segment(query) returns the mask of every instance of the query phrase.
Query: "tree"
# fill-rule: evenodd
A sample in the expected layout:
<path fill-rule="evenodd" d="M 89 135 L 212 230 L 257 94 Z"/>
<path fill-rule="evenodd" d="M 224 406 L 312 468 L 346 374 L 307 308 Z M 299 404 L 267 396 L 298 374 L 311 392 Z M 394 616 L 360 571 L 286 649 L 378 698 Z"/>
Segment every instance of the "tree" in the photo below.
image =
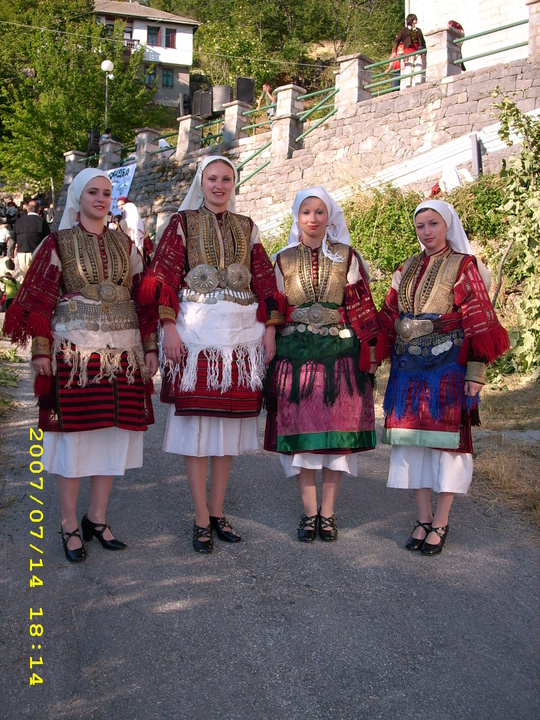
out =
<path fill-rule="evenodd" d="M 86 151 L 89 128 L 103 128 L 105 75 L 100 66 L 104 58 L 114 62 L 114 78 L 109 85 L 109 126 L 124 140 L 131 139 L 134 128 L 142 124 L 144 108 L 153 95 L 145 88 L 142 67 L 143 50 L 126 55 L 122 40 L 122 23 L 116 23 L 112 34 L 95 22 L 92 3 L 85 0 L 55 0 L 38 3 L 30 14 L 17 6 L 22 4 L 16 0 L 12 12 L 20 12 L 1 52 L 0 71 L 3 80 L 0 98 L 2 125 L 0 141 L 0 175 L 9 188 L 25 186 L 34 193 L 62 184 L 65 151 L 76 149 Z M 9 10 L 7 0 L 0 0 L 0 10 Z M 30 25 L 47 30 L 25 28 L 20 25 Z"/>

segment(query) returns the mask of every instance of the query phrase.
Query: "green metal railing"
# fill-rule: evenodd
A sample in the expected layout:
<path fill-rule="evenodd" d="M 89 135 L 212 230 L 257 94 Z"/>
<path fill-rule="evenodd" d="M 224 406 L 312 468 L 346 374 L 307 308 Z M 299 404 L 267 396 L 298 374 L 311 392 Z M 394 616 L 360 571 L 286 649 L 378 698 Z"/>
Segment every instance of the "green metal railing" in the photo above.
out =
<path fill-rule="evenodd" d="M 335 97 L 339 92 L 339 88 L 333 87 L 305 94 L 297 99 L 304 101 L 323 95 L 322 99 L 309 109 L 303 112 L 299 116 L 299 120 L 303 122 L 315 114 L 326 110 L 330 110 L 322 118 L 318 118 L 309 128 L 298 136 L 294 141 L 298 143 L 324 123 L 338 111 L 334 103 L 327 102 Z"/>
<path fill-rule="evenodd" d="M 397 77 L 385 72 L 372 74 L 372 82 L 363 86 L 364 90 L 371 90 L 372 96 L 378 96 L 398 91 L 400 86 L 392 87 L 391 83 L 396 81 Z M 428 52 L 426 48 L 422 48 L 417 50 L 413 53 L 397 55 L 365 66 L 365 70 L 387 66 L 392 62 L 413 56 L 420 55 L 424 55 Z M 425 69 L 404 74 L 400 72 L 399 80 L 406 79 L 425 74 Z M 380 81 L 379 78 L 385 78 Z"/>
<path fill-rule="evenodd" d="M 159 142 L 160 139 L 166 140 L 169 138 L 178 136 L 178 131 L 173 132 L 158 136 L 155 140 Z M 149 153 L 151 155 L 156 155 L 163 152 L 174 150 L 173 145 L 168 147 L 164 147 L 157 150 Z"/>
<path fill-rule="evenodd" d="M 249 156 L 244 161 L 237 165 L 237 171 L 239 171 L 255 158 L 271 146 L 272 142 L 270 140 Z M 268 166 L 271 160 L 268 160 L 248 175 L 237 182 L 236 187 L 237 188 L 241 186 L 244 183 L 263 169 Z"/>
<path fill-rule="evenodd" d="M 275 109 L 277 105 L 275 102 L 264 106 L 260 108 L 242 112 L 242 116 L 247 117 L 259 114 L 266 110 Z M 249 124 L 242 127 L 243 131 L 255 130 L 260 127 L 270 127 L 272 120 L 270 118 L 266 120 L 256 123 Z"/>
<path fill-rule="evenodd" d="M 224 124 L 224 117 L 221 118 L 197 125 L 196 125 L 194 129 L 203 131 L 202 137 L 195 141 L 201 144 L 201 148 L 217 145 L 222 141 L 223 133 L 223 126 L 221 132 L 204 134 L 204 131 L 215 125 Z"/>
<path fill-rule="evenodd" d="M 529 23 L 528 19 L 518 21 L 477 33 L 472 34 L 453 40 L 453 44 L 460 44 L 466 41 L 523 25 Z M 528 41 L 521 41 L 523 42 L 516 43 L 472 56 L 461 58 L 453 61 L 453 65 L 460 65 L 464 63 L 499 53 L 526 46 L 528 45 Z"/>

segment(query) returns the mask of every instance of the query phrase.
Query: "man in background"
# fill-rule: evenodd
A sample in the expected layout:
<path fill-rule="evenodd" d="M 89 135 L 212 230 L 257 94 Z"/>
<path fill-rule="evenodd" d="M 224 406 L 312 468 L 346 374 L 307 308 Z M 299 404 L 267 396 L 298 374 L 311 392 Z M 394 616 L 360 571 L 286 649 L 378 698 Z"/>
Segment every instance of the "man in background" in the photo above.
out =
<path fill-rule="evenodd" d="M 22 216 L 15 222 L 14 231 L 15 249 L 17 253 L 19 267 L 22 277 L 26 274 L 32 258 L 33 253 L 45 237 L 49 236 L 50 230 L 49 225 L 45 219 L 39 215 L 39 203 L 35 200 L 30 200 L 27 204 L 27 214 Z"/>

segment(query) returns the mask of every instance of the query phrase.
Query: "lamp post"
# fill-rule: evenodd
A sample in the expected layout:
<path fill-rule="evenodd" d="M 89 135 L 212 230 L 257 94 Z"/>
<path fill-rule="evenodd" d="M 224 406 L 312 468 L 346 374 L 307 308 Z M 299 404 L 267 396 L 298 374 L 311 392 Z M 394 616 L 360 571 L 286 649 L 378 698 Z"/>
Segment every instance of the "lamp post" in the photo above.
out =
<path fill-rule="evenodd" d="M 105 77 L 106 81 L 105 86 L 105 130 L 108 126 L 108 83 L 109 77 L 113 79 L 112 71 L 114 67 L 112 61 L 108 60 L 104 60 L 101 64 L 101 68 L 105 73 Z"/>

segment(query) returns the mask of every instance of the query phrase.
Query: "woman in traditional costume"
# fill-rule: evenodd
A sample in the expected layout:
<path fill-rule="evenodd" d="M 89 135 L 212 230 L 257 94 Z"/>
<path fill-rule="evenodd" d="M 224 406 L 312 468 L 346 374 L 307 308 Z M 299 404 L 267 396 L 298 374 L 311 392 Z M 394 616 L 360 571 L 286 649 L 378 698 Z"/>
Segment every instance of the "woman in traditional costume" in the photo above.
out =
<path fill-rule="evenodd" d="M 286 248 L 278 254 L 275 269 L 278 290 L 287 297 L 286 325 L 278 332 L 276 357 L 267 380 L 266 402 L 268 411 L 265 441 L 265 449 L 279 452 L 282 466 L 287 477 L 297 476 L 304 509 L 298 530 L 298 539 L 303 542 L 314 541 L 318 529 L 321 540 L 336 541 L 338 532 L 334 509 L 343 472 L 357 476 L 358 453 L 376 446 L 372 386 L 373 374 L 385 353 L 385 340 L 370 292 L 367 268 L 362 258 L 350 245 L 350 238 L 341 209 L 322 187 L 313 187 L 299 192 L 292 205 L 293 223 Z M 323 470 L 322 499 L 319 508 L 316 487 L 316 470 Z"/>
<path fill-rule="evenodd" d="M 223 514 L 223 504 L 233 456 L 258 448 L 257 417 L 261 411 L 264 364 L 271 360 L 275 351 L 275 324 L 282 321 L 272 266 L 260 241 L 258 229 L 249 218 L 235 213 L 236 170 L 230 161 L 220 156 L 208 156 L 200 164 L 187 196 L 165 231 L 144 280 L 140 297 L 144 303 L 158 303 L 162 334 L 160 362 L 163 370 L 161 400 L 170 405 L 163 448 L 167 452 L 183 455 L 195 511 L 193 546 L 197 552 L 210 553 L 213 548 L 212 530 L 224 542 L 237 542 L 241 539 Z M 211 461 L 211 484 L 208 500 L 206 490 L 208 457 Z"/>
<path fill-rule="evenodd" d="M 431 200 L 419 204 L 414 214 L 417 236 L 423 250 L 405 262 L 394 274 L 392 285 L 380 313 L 381 321 L 393 344 L 390 375 L 384 401 L 385 423 L 382 442 L 392 445 L 388 487 L 413 489 L 417 508 L 417 523 L 406 544 L 406 549 L 434 556 L 442 551 L 449 529 L 449 513 L 455 493 L 467 493 L 472 477 L 472 449 L 471 424 L 478 424 L 478 395 L 484 384 L 486 367 L 509 349 L 508 335 L 499 323 L 488 294 L 491 277 L 486 267 L 474 257 L 470 244 L 454 208 L 446 202 Z M 431 491 L 438 493 L 435 515 L 431 507 Z"/>
<path fill-rule="evenodd" d="M 35 393 L 39 400 L 39 427 L 43 432 L 43 467 L 56 475 L 62 516 L 61 533 L 67 561 L 76 562 L 86 559 L 84 540 L 98 539 L 107 550 L 124 550 L 127 544 L 113 537 L 106 520 L 106 510 L 114 475 L 123 475 L 126 469 L 142 466 L 143 432 L 153 420 L 151 401 L 151 377 L 158 369 L 157 338 L 151 320 L 137 305 L 135 299 L 142 277 L 143 261 L 135 246 L 123 232 L 106 230 L 104 223 L 110 208 L 112 187 L 107 174 L 97 169 L 85 169 L 78 174 L 69 187 L 65 209 L 58 231 L 48 236 L 39 247 L 17 297 L 6 315 L 3 332 L 21 345 L 32 337 L 32 365 L 36 373 Z M 82 476 L 91 476 L 89 507 L 81 522 L 83 536 L 81 540 L 76 514 L 78 492 Z"/>

